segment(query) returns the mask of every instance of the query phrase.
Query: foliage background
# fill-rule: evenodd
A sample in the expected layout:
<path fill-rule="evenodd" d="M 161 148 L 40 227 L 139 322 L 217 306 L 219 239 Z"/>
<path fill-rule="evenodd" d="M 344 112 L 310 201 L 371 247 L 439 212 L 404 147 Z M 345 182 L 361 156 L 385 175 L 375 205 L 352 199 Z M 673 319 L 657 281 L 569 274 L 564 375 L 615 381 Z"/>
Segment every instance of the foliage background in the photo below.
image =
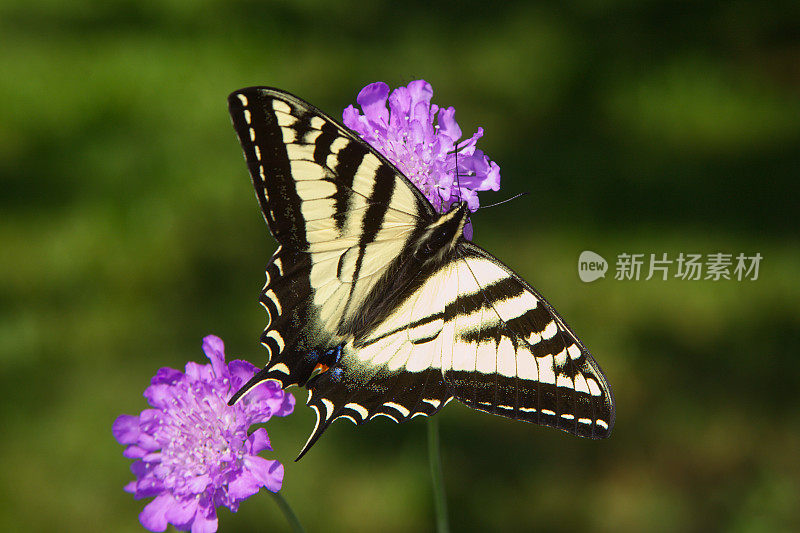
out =
<path fill-rule="evenodd" d="M 612 439 L 598 443 L 470 411 L 453 403 L 441 415 L 445 472 L 454 530 L 625 531 L 800 531 L 800 421 L 798 395 L 800 311 L 797 173 L 800 163 L 800 6 L 797 2 L 571 1 L 552 3 L 427 2 L 199 1 L 3 0 L 0 4 L 0 202 L 0 376 L 4 398 L 0 410 L 0 529 L 9 530 L 140 531 L 136 516 L 143 505 L 121 490 L 131 475 L 109 428 L 118 413 L 137 413 L 146 405 L 140 393 L 157 368 L 202 359 L 200 339 L 212 331 L 225 339 L 229 353 L 263 365 L 264 353 L 257 340 L 265 319 L 256 299 L 273 243 L 266 233 L 226 111 L 226 94 L 242 86 L 266 84 L 288 89 L 337 116 L 367 82 L 383 80 L 394 86 L 422 77 L 434 85 L 436 103 L 454 106 L 465 134 L 485 126 L 481 147 L 503 168 L 504 191 L 483 200 L 489 203 L 526 190 L 530 196 L 475 216 L 476 239 L 541 289 L 582 336 L 604 368 L 617 394 L 618 420 Z M 433 528 L 433 513 L 422 420 L 399 427 L 384 419 L 357 429 L 340 421 L 301 463 L 291 462 L 314 423 L 303 392 L 295 415 L 268 424 L 277 455 L 286 465 L 285 494 L 310 531 L 421 531 Z M 760 252 L 764 258 L 758 281 L 614 281 L 613 276 L 585 285 L 576 276 L 577 255 L 588 248 L 613 261 L 618 253 Z M 270 498 L 262 494 L 245 503 L 238 514 L 220 513 L 223 531 L 281 530 L 287 527 Z"/>

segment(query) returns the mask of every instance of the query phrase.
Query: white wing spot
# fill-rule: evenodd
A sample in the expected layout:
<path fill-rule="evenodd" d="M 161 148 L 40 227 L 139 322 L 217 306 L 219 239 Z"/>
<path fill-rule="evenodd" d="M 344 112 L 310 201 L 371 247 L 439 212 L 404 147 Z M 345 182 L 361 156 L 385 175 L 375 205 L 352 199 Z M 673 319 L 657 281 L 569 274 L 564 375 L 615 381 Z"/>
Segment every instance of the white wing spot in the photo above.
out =
<path fill-rule="evenodd" d="M 325 122 L 321 117 L 315 116 L 310 121 L 310 127 L 316 129 L 320 129 L 324 126 Z"/>
<path fill-rule="evenodd" d="M 279 372 L 284 374 L 289 375 L 290 373 L 289 369 L 285 363 L 278 363 L 273 367 L 269 370 Z"/>
<path fill-rule="evenodd" d="M 585 378 L 582 373 L 577 373 L 575 377 L 575 390 L 587 394 L 591 394 L 590 390 Z"/>
<path fill-rule="evenodd" d="M 579 418 L 578 421 L 579 423 L 588 425 L 592 423 L 592 420 L 588 418 Z"/>
<path fill-rule="evenodd" d="M 314 162 L 303 159 L 290 161 L 292 176 L 294 179 L 299 181 L 304 180 L 320 180 L 325 178 L 326 174 L 323 167 Z"/>
<path fill-rule="evenodd" d="M 604 421 L 599 419 L 595 421 L 596 424 L 604 429 L 608 429 L 608 424 Z"/>
<path fill-rule="evenodd" d="M 538 372 L 535 359 L 529 351 L 522 345 L 518 347 L 517 354 L 517 374 L 520 378 L 528 380 L 538 380 Z"/>
<path fill-rule="evenodd" d="M 249 133 L 251 141 L 252 142 L 254 142 L 256 137 L 255 132 L 253 128 L 249 128 Z"/>
<path fill-rule="evenodd" d="M 572 343 L 567 350 L 568 353 L 570 358 L 574 360 L 578 359 L 581 355 L 581 351 L 577 344 Z"/>
<path fill-rule="evenodd" d="M 536 408 L 524 407 L 519 407 L 519 411 L 526 412 L 537 412 L 537 410 Z"/>
<path fill-rule="evenodd" d="M 275 340 L 278 345 L 278 353 L 281 353 L 285 346 L 285 343 L 280 333 L 276 330 L 271 330 L 267 332 L 267 337 Z"/>
<path fill-rule="evenodd" d="M 287 144 L 293 143 L 297 141 L 297 130 L 290 128 L 281 128 L 282 135 L 284 143 Z"/>
<path fill-rule="evenodd" d="M 586 380 L 588 384 L 589 388 L 590 391 L 593 396 L 599 396 L 601 395 L 601 391 L 597 382 L 592 378 L 587 378 Z"/>
<path fill-rule="evenodd" d="M 321 402 L 325 408 L 326 409 L 325 420 L 327 421 L 331 416 L 333 412 L 333 408 L 334 406 L 332 402 L 328 399 L 326 398 L 321 398 Z"/>
<path fill-rule="evenodd" d="M 557 377 L 556 384 L 559 387 L 573 389 L 574 385 L 573 381 L 567 376 L 563 374 L 559 374 Z"/>
<path fill-rule="evenodd" d="M 286 145 L 287 154 L 290 160 L 306 160 L 313 161 L 314 157 L 315 146 L 312 144 L 298 144 L 294 143 Z"/>
<path fill-rule="evenodd" d="M 261 161 L 261 152 L 259 147 L 257 146 L 259 145 L 255 145 L 254 148 L 255 154 L 258 161 Z M 262 173 L 263 171 L 263 166 L 262 168 Z"/>
<path fill-rule="evenodd" d="M 497 349 L 497 372 L 506 377 L 515 377 L 517 374 L 516 365 L 516 352 L 513 344 L 509 338 L 504 336 L 501 339 Z"/>
<path fill-rule="evenodd" d="M 385 402 L 383 405 L 394 409 L 401 413 L 403 417 L 407 417 L 410 413 L 409 409 L 408 409 L 401 405 L 394 402 Z"/>
<path fill-rule="evenodd" d="M 542 339 L 548 340 L 554 336 L 558 332 L 558 327 L 555 321 L 551 321 L 544 329 L 541 334 Z"/>
<path fill-rule="evenodd" d="M 556 413 L 554 411 L 547 409 L 542 409 L 541 412 L 543 414 L 551 416 L 555 416 Z"/>
<path fill-rule="evenodd" d="M 437 399 L 430 399 L 424 398 L 422 401 L 429 404 L 434 408 L 438 408 L 441 403 L 441 401 Z"/>
<path fill-rule="evenodd" d="M 556 384 L 556 379 L 553 367 L 553 358 L 551 354 L 545 357 L 537 358 L 536 360 L 538 367 L 538 380 L 543 383 L 550 384 Z"/>
<path fill-rule="evenodd" d="M 344 407 L 352 410 L 356 412 L 361 416 L 362 420 L 368 416 L 368 410 L 361 405 L 357 403 L 352 402 L 345 405 Z"/>
<path fill-rule="evenodd" d="M 554 355 L 554 363 L 557 368 L 561 368 L 565 366 L 567 361 L 567 350 L 563 348 L 560 352 Z"/>
<path fill-rule="evenodd" d="M 243 106 L 247 106 L 248 105 L 248 101 L 245 95 L 241 94 L 238 94 L 237 96 L 241 102 Z"/>
<path fill-rule="evenodd" d="M 274 291 L 271 289 L 265 293 L 265 296 L 271 300 L 275 305 L 278 313 L 278 315 L 282 314 L 282 308 L 279 301 L 277 296 Z"/>
<path fill-rule="evenodd" d="M 497 369 L 498 350 L 492 339 L 488 342 L 483 342 L 478 345 L 476 356 L 476 370 L 484 374 L 493 374 Z"/>
<path fill-rule="evenodd" d="M 561 417 L 562 418 L 568 420 L 574 420 L 574 418 L 575 418 L 573 414 L 564 413 L 560 415 Z"/>
<path fill-rule="evenodd" d="M 277 112 L 285 113 L 287 114 L 291 112 L 291 107 L 286 103 L 279 100 L 273 100 L 273 109 Z"/>
<path fill-rule="evenodd" d="M 493 303 L 494 308 L 501 319 L 507 322 L 526 313 L 530 310 L 536 308 L 538 304 L 538 300 L 531 293 L 523 292 L 523 293 L 506 299 L 497 301 Z"/>
<path fill-rule="evenodd" d="M 539 343 L 542 339 L 541 335 L 537 332 L 530 332 L 532 333 L 528 336 L 527 341 L 530 345 L 535 345 Z"/>
<path fill-rule="evenodd" d="M 251 114 L 249 110 L 245 109 L 244 112 L 244 117 L 247 124 L 250 124 L 251 122 Z"/>
<path fill-rule="evenodd" d="M 337 153 L 351 142 L 347 138 L 339 136 L 333 141 L 330 146 L 330 151 L 333 155 Z"/>

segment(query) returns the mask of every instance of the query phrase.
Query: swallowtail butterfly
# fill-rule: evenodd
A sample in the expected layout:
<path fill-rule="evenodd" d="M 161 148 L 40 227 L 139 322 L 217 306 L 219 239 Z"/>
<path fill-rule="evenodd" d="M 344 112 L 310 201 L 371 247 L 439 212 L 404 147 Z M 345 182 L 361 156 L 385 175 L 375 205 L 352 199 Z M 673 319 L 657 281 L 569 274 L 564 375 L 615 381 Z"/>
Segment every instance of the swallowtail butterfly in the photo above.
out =
<path fill-rule="evenodd" d="M 231 93 L 228 106 L 266 223 L 279 245 L 268 264 L 260 301 L 267 311 L 268 324 L 260 339 L 269 352 L 269 363 L 232 397 L 231 404 L 260 381 L 275 380 L 283 387 L 304 386 L 309 390 L 308 405 L 317 413 L 316 425 L 298 458 L 302 457 L 336 418 L 348 418 L 357 425 L 381 415 L 401 423 L 416 416 L 432 416 L 454 398 L 472 408 L 518 420 L 552 426 L 585 438 L 609 437 L 615 418 L 613 395 L 603 373 L 585 346 L 544 298 L 503 263 L 461 235 L 467 214 L 466 203 L 456 204 L 446 213 L 438 214 L 420 191 L 388 160 L 336 120 L 301 99 L 275 88 L 253 87 Z"/>

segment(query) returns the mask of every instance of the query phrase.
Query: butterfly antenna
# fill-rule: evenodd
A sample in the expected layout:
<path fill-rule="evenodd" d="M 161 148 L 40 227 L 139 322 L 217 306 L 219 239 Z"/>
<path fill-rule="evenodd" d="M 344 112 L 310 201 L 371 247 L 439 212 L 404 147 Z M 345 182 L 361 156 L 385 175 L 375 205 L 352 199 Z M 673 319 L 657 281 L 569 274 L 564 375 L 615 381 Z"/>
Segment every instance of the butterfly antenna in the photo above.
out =
<path fill-rule="evenodd" d="M 511 201 L 523 196 L 524 196 L 530 193 L 527 192 L 523 192 L 504 200 L 491 204 L 485 206 L 481 206 L 481 209 L 485 209 L 491 207 L 497 206 Z"/>
<path fill-rule="evenodd" d="M 460 202 L 462 201 L 460 183 L 458 167 L 458 145 L 457 141 L 454 145 L 455 149 L 454 151 L 455 159 L 455 169 L 454 167 L 456 182 L 457 182 L 457 186 L 459 201 Z"/>
<path fill-rule="evenodd" d="M 463 202 L 460 184 L 458 165 L 458 142 L 455 142 L 454 144 L 455 150 L 454 148 L 455 162 L 455 175 L 457 186 L 459 203 Z M 466 219 L 467 223 L 471 221 L 469 210 L 467 210 Z"/>

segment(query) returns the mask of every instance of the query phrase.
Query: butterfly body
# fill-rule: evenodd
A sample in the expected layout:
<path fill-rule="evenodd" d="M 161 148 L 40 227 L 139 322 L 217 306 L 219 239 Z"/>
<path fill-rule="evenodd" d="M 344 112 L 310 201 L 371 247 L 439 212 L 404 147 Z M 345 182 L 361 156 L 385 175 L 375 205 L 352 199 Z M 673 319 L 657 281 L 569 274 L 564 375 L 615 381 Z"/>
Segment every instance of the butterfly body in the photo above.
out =
<path fill-rule="evenodd" d="M 613 397 L 600 368 L 577 337 L 540 294 L 494 257 L 462 236 L 468 208 L 458 203 L 445 213 L 437 213 L 421 192 L 386 159 L 352 132 L 310 104 L 278 89 L 255 87 L 234 92 L 229 98 L 230 112 L 246 158 L 259 203 L 270 230 L 280 245 L 266 268 L 267 281 L 260 298 L 270 320 L 260 340 L 269 352 L 269 362 L 231 401 L 262 380 L 274 379 L 283 387 L 298 385 L 309 388 L 308 404 L 317 414 L 316 426 L 300 455 L 304 454 L 334 419 L 347 418 L 358 424 L 382 415 L 399 422 L 418 416 L 431 416 L 454 398 L 471 407 L 507 417 L 552 426 L 582 436 L 597 438 L 608 436 L 614 421 Z"/>

